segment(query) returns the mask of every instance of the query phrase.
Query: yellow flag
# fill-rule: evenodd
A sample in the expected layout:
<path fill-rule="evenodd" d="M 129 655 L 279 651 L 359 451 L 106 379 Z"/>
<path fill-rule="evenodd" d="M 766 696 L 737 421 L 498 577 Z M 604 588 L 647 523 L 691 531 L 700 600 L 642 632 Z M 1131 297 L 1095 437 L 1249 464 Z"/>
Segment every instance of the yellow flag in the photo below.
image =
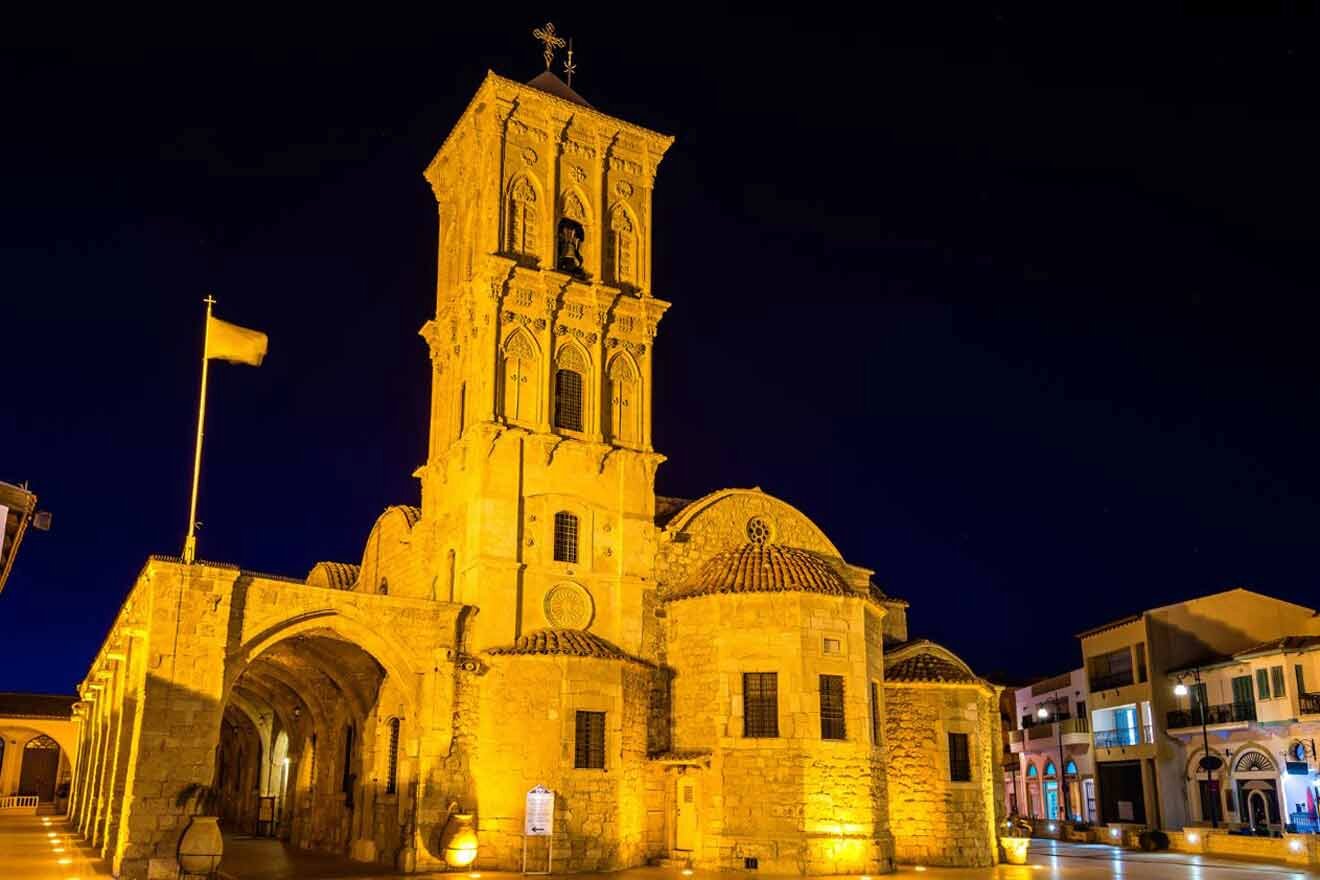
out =
<path fill-rule="evenodd" d="M 260 366 L 267 351 L 268 338 L 266 334 L 230 323 L 214 317 L 209 317 L 206 341 L 206 358 L 254 366 Z"/>

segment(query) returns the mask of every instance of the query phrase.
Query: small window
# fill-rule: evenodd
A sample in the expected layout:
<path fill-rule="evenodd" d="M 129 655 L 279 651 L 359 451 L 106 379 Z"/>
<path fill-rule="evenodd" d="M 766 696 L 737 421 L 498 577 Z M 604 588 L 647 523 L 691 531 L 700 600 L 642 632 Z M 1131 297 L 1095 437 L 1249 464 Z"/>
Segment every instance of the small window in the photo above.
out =
<path fill-rule="evenodd" d="M 584 769 L 603 769 L 605 765 L 605 712 L 576 711 L 575 746 L 575 768 Z"/>
<path fill-rule="evenodd" d="M 872 740 L 873 745 L 880 745 L 881 741 L 879 694 L 879 688 L 877 682 L 873 681 L 869 685 L 870 695 L 870 721 Z"/>
<path fill-rule="evenodd" d="M 822 643 L 822 651 L 824 655 L 837 656 L 842 654 L 842 649 L 841 640 L 836 638 L 824 637 Z"/>
<path fill-rule="evenodd" d="M 968 782 L 972 780 L 969 747 L 969 738 L 967 734 L 949 732 L 948 737 L 948 742 L 950 773 L 950 780 L 954 782 Z"/>
<path fill-rule="evenodd" d="M 555 376 L 555 427 L 576 431 L 583 431 L 582 401 L 583 395 L 583 383 L 581 374 L 569 369 L 557 369 Z"/>
<path fill-rule="evenodd" d="M 393 794 L 397 793 L 398 752 L 400 732 L 400 721 L 397 717 L 389 721 L 389 733 L 388 756 L 386 783 L 386 794 Z"/>
<path fill-rule="evenodd" d="M 1286 696 L 1284 669 L 1282 665 L 1271 667 L 1271 678 L 1273 694 L 1277 699 Z"/>
<path fill-rule="evenodd" d="M 457 437 L 461 438 L 465 427 L 466 391 L 466 386 L 463 382 L 459 388 L 458 397 L 457 420 Z"/>
<path fill-rule="evenodd" d="M 743 673 L 744 736 L 754 738 L 778 738 L 777 673 L 771 672 Z"/>
<path fill-rule="evenodd" d="M 1142 683 L 1146 682 L 1147 678 L 1146 649 L 1145 642 L 1136 644 L 1137 682 Z"/>
<path fill-rule="evenodd" d="M 561 511 L 555 514 L 554 521 L 554 531 L 553 554 L 554 561 L 573 563 L 578 563 L 578 518 L 573 514 Z"/>
<path fill-rule="evenodd" d="M 1295 676 L 1297 687 L 1297 692 L 1299 696 L 1307 693 L 1305 685 L 1304 670 L 1302 665 L 1298 664 L 1295 667 Z"/>
<path fill-rule="evenodd" d="M 1267 669 L 1264 668 L 1256 670 L 1256 681 L 1257 695 L 1258 699 L 1265 700 L 1270 699 L 1271 695 L 1270 688 L 1269 673 Z"/>
<path fill-rule="evenodd" d="M 844 681 L 841 675 L 819 675 L 821 739 L 842 740 L 846 739 L 844 703 Z"/>

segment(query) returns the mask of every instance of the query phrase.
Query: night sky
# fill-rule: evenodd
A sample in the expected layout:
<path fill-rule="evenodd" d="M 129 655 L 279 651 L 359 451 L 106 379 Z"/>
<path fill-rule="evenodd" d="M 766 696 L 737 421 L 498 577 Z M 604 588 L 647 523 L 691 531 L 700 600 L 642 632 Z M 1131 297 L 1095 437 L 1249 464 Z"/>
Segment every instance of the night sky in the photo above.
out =
<path fill-rule="evenodd" d="M 418 329 L 435 311 L 436 207 L 421 172 L 489 69 L 525 81 L 544 68 L 529 30 L 549 17 L 575 42 L 578 90 L 600 110 L 677 137 L 655 184 L 655 294 L 674 303 L 655 344 L 655 446 L 667 456 L 656 491 L 691 498 L 721 487 L 757 485 L 799 507 L 892 594 L 909 599 L 912 633 L 942 641 L 980 671 L 1018 682 L 1078 665 L 1077 631 L 1134 611 L 1237 585 L 1318 605 L 1317 258 L 1320 254 L 1320 44 L 1314 17 L 1248 18 L 1171 13 L 941 6 L 929 19 L 802 3 L 795 17 L 746 17 L 708 5 L 695 17 L 645 3 L 646 21 L 577 4 L 462 21 L 443 4 L 387 22 L 238 16 L 203 27 L 178 21 L 89 23 L 84 33 L 8 30 L 46 47 L 0 50 L 4 95 L 0 140 L 0 480 L 29 482 L 55 520 L 51 533 L 30 532 L 0 602 L 1 690 L 70 691 L 81 678 L 148 553 L 178 554 L 185 533 L 205 292 L 215 292 L 218 316 L 269 333 L 270 355 L 260 369 L 219 364 L 213 369 L 200 512 L 199 556 L 300 577 L 318 560 L 358 561 L 371 523 L 386 505 L 419 501 L 413 471 L 425 458 L 429 360 Z"/>

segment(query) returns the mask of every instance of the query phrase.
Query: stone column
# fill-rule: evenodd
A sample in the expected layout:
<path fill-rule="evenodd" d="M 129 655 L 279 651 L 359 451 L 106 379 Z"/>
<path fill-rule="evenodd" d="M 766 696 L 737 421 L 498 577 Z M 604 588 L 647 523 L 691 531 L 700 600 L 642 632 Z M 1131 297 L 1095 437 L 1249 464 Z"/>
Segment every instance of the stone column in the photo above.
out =
<path fill-rule="evenodd" d="M 91 687 L 97 695 L 96 711 L 93 722 L 94 732 L 88 763 L 88 774 L 87 797 L 81 808 L 78 826 L 79 830 L 85 839 L 90 839 L 96 807 L 100 796 L 103 749 L 105 734 L 107 706 L 110 699 L 102 682 L 94 682 Z"/>
<path fill-rule="evenodd" d="M 127 780 L 130 776 L 136 729 L 137 688 L 135 683 L 142 664 L 142 649 L 130 638 L 126 640 L 117 678 L 118 682 L 119 722 L 108 798 L 110 806 L 105 825 L 105 831 L 101 854 L 103 859 L 111 858 L 115 852 L 120 836 Z"/>
<path fill-rule="evenodd" d="M 72 822 L 76 822 L 84 799 L 87 786 L 86 774 L 91 733 L 91 718 L 95 710 L 95 703 L 80 692 L 82 700 L 76 716 L 78 721 L 79 732 L 76 762 L 74 767 L 70 798 L 67 809 L 67 818 Z"/>
<path fill-rule="evenodd" d="M 107 719 L 99 796 L 93 820 L 91 842 L 93 846 L 102 846 L 105 838 L 105 825 L 114 808 L 112 790 L 117 758 L 122 716 L 121 706 L 123 669 L 120 654 L 106 654 L 106 662 L 112 665 L 105 680 L 106 685 Z"/>

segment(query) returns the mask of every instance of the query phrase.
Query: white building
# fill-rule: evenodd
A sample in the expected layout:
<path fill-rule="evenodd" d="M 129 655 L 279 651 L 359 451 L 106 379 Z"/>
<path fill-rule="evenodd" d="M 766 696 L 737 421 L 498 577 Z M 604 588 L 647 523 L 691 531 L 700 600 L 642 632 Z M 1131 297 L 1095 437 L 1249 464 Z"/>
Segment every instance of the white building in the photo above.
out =
<path fill-rule="evenodd" d="M 1167 734 L 1181 743 L 1188 824 L 1207 825 L 1217 821 L 1221 825 L 1280 831 L 1291 825 L 1295 831 L 1317 831 L 1317 803 L 1320 799 L 1320 777 L 1317 773 L 1316 743 L 1320 736 L 1320 667 L 1320 635 L 1293 635 L 1271 640 L 1222 657 L 1170 672 L 1165 678 L 1166 690 L 1180 694 L 1165 718 Z M 1218 768 L 1208 773 L 1200 764 L 1207 747 Z"/>
<path fill-rule="evenodd" d="M 1093 754 L 1087 705 L 1087 683 L 1084 669 L 1078 669 L 1015 690 L 1015 728 L 1008 735 L 1010 749 L 1019 761 L 1016 770 L 1010 769 L 1006 779 L 1007 809 L 1009 813 L 1046 820 L 1098 821 Z"/>

